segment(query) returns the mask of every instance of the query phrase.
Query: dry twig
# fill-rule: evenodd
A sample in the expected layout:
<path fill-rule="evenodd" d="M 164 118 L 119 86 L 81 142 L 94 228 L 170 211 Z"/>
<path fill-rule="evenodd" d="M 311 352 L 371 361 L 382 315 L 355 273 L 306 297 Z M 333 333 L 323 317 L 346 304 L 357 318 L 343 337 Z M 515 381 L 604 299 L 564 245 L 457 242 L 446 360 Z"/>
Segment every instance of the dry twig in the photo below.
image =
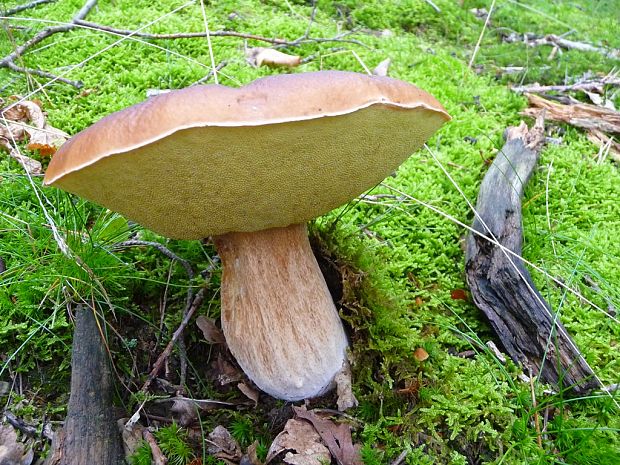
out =
<path fill-rule="evenodd" d="M 14 15 L 22 11 L 33 8 L 39 5 L 49 3 L 55 2 L 57 0 L 35 0 L 29 3 L 20 5 L 13 8 L 7 10 L 3 12 L 0 12 L 0 16 L 4 16 L 6 17 Z"/>
<path fill-rule="evenodd" d="M 185 328 L 188 324 L 196 310 L 200 307 L 203 302 L 206 295 L 207 287 L 203 287 L 195 296 L 191 305 L 186 312 L 182 322 L 174 333 L 168 344 L 155 363 L 144 384 L 141 390 L 146 392 L 153 381 L 161 370 L 165 362 L 172 352 L 175 343 L 181 336 Z"/>
<path fill-rule="evenodd" d="M 565 39 L 564 37 L 552 34 L 542 36 L 531 33 L 520 34 L 513 33 L 504 38 L 504 41 L 509 43 L 516 42 L 521 42 L 531 47 L 545 45 L 549 45 L 563 49 L 597 53 L 601 54 L 607 58 L 616 60 L 620 59 L 620 50 L 594 46 L 592 44 Z"/>
<path fill-rule="evenodd" d="M 23 54 L 35 45 L 41 42 L 54 34 L 62 32 L 67 32 L 78 26 L 77 21 L 83 20 L 97 3 L 97 0 L 88 0 L 68 23 L 61 25 L 49 27 L 44 29 L 20 46 L 16 47 L 14 51 L 0 60 L 0 68 L 7 68 L 19 73 L 30 74 L 57 80 L 73 86 L 80 89 L 83 85 L 81 81 L 74 81 L 59 77 L 57 77 L 50 73 L 40 70 L 23 67 L 16 64 L 15 61 L 20 59 Z"/>
<path fill-rule="evenodd" d="M 155 465 L 167 465 L 168 461 L 158 444 L 154 436 L 149 430 L 145 429 L 143 432 L 143 438 L 148 444 L 151 450 L 152 458 L 152 463 Z"/>
<path fill-rule="evenodd" d="M 303 36 L 293 41 L 277 38 L 272 38 L 251 34 L 234 31 L 222 30 L 217 31 L 211 31 L 208 35 L 211 37 L 233 37 L 250 40 L 254 40 L 269 43 L 273 45 L 292 47 L 298 46 L 303 43 L 314 42 L 343 42 L 366 46 L 366 45 L 359 41 L 354 39 L 344 39 L 342 34 L 331 38 L 312 38 Z M 206 32 L 175 33 L 161 34 L 146 33 L 116 28 L 87 21 L 79 20 L 76 24 L 90 29 L 103 31 L 122 36 L 130 36 L 144 39 L 159 40 L 172 40 L 194 38 L 203 38 L 208 36 Z"/>
<path fill-rule="evenodd" d="M 551 92 L 589 91 L 587 92 L 595 91 L 602 94 L 605 85 L 620 86 L 620 77 L 609 75 L 599 79 L 590 79 L 578 82 L 568 85 L 546 85 L 532 84 L 512 87 L 511 90 L 517 93 L 538 93 L 536 94 Z"/>

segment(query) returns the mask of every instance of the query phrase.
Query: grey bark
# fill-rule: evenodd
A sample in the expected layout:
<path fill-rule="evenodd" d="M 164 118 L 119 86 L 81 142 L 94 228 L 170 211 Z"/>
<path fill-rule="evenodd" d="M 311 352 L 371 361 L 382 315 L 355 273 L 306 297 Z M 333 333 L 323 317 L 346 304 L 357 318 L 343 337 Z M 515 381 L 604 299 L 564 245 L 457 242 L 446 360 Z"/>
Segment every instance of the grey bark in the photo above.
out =
<path fill-rule="evenodd" d="M 493 236 L 498 242 L 518 256 L 511 255 L 480 235 L 470 233 L 467 239 L 466 260 L 466 276 L 475 303 L 484 313 L 511 358 L 536 374 L 545 382 L 580 394 L 598 386 L 593 373 L 555 313 L 539 293 L 521 259 L 522 245 L 522 223 L 521 200 L 525 186 L 537 164 L 544 135 L 541 119 L 531 131 L 524 125 L 507 131 L 508 139 L 489 169 L 481 185 L 476 208 L 478 215 L 473 224 L 473 229 L 486 236 Z"/>

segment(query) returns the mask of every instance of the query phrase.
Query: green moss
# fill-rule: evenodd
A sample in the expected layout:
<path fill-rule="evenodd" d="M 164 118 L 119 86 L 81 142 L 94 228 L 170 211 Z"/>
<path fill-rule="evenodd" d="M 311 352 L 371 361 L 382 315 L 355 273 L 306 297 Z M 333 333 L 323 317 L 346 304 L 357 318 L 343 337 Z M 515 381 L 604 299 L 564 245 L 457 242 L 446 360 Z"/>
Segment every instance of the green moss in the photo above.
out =
<path fill-rule="evenodd" d="M 525 101 L 505 88 L 504 81 L 559 83 L 586 72 L 609 73 L 617 63 L 598 54 L 568 51 L 548 60 L 550 48 L 502 42 L 504 33 L 562 34 L 575 29 L 567 38 L 620 49 L 616 28 L 620 6 L 617 1 L 543 2 L 498 1 L 475 61 L 478 70 L 467 67 L 484 23 L 468 10 L 490 6 L 491 1 L 434 0 L 442 11 L 437 14 L 426 1 L 364 2 L 348 0 L 337 2 L 320 1 L 310 35 L 329 38 L 343 31 L 357 31 L 350 37 L 365 44 L 312 42 L 287 50 L 311 58 L 294 72 L 328 69 L 363 71 L 358 56 L 370 69 L 388 56 L 393 60 L 390 75 L 416 83 L 442 101 L 454 119 L 429 141 L 430 150 L 416 153 L 374 193 L 394 196 L 352 203 L 316 221 L 313 230 L 344 276 L 344 307 L 341 313 L 351 331 L 355 391 L 361 406 L 352 414 L 363 422 L 355 432 L 366 464 L 389 463 L 407 449 L 406 464 L 443 463 L 613 463 L 618 460 L 620 423 L 616 401 L 600 394 L 573 400 L 535 384 L 536 407 L 529 386 L 518 380 L 519 367 L 498 362 L 483 344 L 494 337 L 483 317 L 469 300 L 453 300 L 451 291 L 466 288 L 463 274 L 462 227 L 419 203 L 424 202 L 467 225 L 474 215 L 441 167 L 447 170 L 468 199 L 473 203 L 488 160 L 501 147 L 504 128 L 518 123 Z M 34 189 L 13 160 L 0 159 L 0 255 L 8 267 L 0 277 L 0 315 L 1 379 L 16 371 L 24 374 L 33 393 L 41 386 L 57 394 L 66 389 L 72 320 L 65 307 L 69 301 L 93 302 L 109 316 L 110 330 L 145 319 L 148 335 L 131 333 L 113 343 L 116 364 L 125 376 L 137 376 L 127 348 L 162 347 L 180 321 L 188 280 L 182 269 L 150 249 L 114 250 L 112 245 L 131 234 L 162 242 L 203 271 L 214 251 L 198 242 L 168 241 L 82 201 L 49 189 Z M 597 152 L 580 131 L 568 128 L 559 145 L 548 145 L 527 189 L 524 208 L 525 257 L 548 273 L 532 270 L 533 278 L 605 385 L 618 381 L 620 332 L 618 322 L 554 284 L 548 275 L 556 277 L 604 310 L 620 308 L 620 243 L 620 178 L 617 165 L 593 160 Z M 38 93 L 52 125 L 74 134 L 110 112 L 143 100 L 147 88 L 181 88 L 208 74 L 210 61 L 206 40 L 148 41 L 125 40 L 106 51 L 119 37 L 80 28 L 48 39 L 23 57 L 23 64 L 84 81 L 84 92 L 57 83 Z M 305 34 L 312 8 L 307 2 L 246 0 L 209 2 L 207 12 L 212 30 L 229 29 L 292 40 Z M 204 27 L 198 2 L 162 18 L 184 2 L 168 0 L 157 2 L 119 0 L 101 3 L 86 19 L 130 30 L 154 21 L 148 32 L 201 31 Z M 238 85 L 281 70 L 249 67 L 243 55 L 243 41 L 228 36 L 212 38 L 216 62 L 229 61 L 218 77 L 225 85 Z M 218 421 L 231 427 L 245 445 L 256 439 L 267 445 L 275 434 L 265 412 L 216 413 L 202 424 L 208 430 Z M 49 21 L 67 21 L 83 3 L 79 0 L 62 0 L 25 12 L 29 17 Z M 21 43 L 48 24 L 5 19 L 0 35 L 0 56 L 13 50 L 7 29 L 14 24 L 29 27 L 9 31 L 15 43 Z M 42 78 L 29 79 L 0 68 L 1 95 L 28 94 Z M 235 397 L 216 392 L 201 365 L 194 368 L 190 395 L 200 398 Z M 52 219 L 86 268 L 60 252 L 49 225 Z M 206 312 L 215 317 L 219 312 L 216 273 Z M 190 334 L 187 341 L 205 366 L 209 352 Z M 506 65 L 526 67 L 523 73 L 497 79 L 496 70 Z M 540 449 L 534 423 L 547 415 L 548 425 Z M 420 346 L 431 355 L 421 363 L 412 354 Z M 160 335 L 160 298 L 165 295 L 166 310 Z M 138 374 L 151 367 L 138 356 Z M 456 355 L 471 349 L 477 353 L 468 359 Z M 173 430 L 166 440 L 183 434 Z M 191 457 L 182 450 L 176 457 Z M 3 9 L 18 2 L 4 2 Z"/>

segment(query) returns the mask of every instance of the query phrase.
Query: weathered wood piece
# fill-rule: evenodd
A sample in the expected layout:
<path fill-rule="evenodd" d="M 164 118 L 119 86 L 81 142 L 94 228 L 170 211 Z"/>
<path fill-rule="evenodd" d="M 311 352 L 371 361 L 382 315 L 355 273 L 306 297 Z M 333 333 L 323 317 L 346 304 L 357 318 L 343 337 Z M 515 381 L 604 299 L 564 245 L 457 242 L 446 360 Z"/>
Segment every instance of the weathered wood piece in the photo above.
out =
<path fill-rule="evenodd" d="M 524 93 L 531 105 L 520 114 L 536 118 L 544 111 L 547 119 L 558 121 L 589 130 L 597 130 L 612 134 L 620 134 L 620 112 L 596 105 L 581 103 L 566 105 L 548 100 L 540 96 L 533 94 Z"/>
<path fill-rule="evenodd" d="M 521 259 L 522 243 L 522 224 L 521 199 L 526 184 L 538 160 L 544 136 L 543 119 L 539 119 L 531 130 L 523 123 L 517 128 L 509 128 L 506 132 L 506 143 L 492 164 L 481 185 L 476 208 L 478 214 L 473 224 L 473 230 L 492 238 L 516 255 L 512 255 L 478 234 L 470 233 L 467 239 L 466 262 L 466 276 L 475 304 L 484 312 L 509 355 L 514 360 L 541 377 L 544 382 L 570 389 L 575 393 L 582 393 L 598 386 L 593 373 L 556 315 L 537 290 Z"/>
<path fill-rule="evenodd" d="M 93 310 L 89 308 L 78 308 L 76 312 L 76 320 L 73 340 L 71 390 L 68 411 L 63 430 L 58 433 L 52 446 L 52 452 L 46 463 L 48 465 L 120 465 L 125 463 L 120 436 L 112 408 L 112 399 L 113 385 L 108 356 L 96 317 Z"/>

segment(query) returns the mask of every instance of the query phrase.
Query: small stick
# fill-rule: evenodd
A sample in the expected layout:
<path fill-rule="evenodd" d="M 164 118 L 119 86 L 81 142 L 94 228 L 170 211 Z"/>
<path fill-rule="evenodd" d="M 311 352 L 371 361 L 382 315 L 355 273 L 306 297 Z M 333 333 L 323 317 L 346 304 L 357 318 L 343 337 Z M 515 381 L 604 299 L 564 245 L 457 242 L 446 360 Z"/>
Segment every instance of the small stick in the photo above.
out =
<path fill-rule="evenodd" d="M 552 91 L 558 92 L 581 91 L 600 91 L 606 85 L 620 86 L 620 78 L 613 76 L 606 76 L 605 78 L 598 80 L 588 80 L 569 85 L 543 85 L 535 84 L 511 87 L 511 91 L 518 93 L 544 93 Z"/>
<path fill-rule="evenodd" d="M 15 72 L 24 74 L 29 75 L 34 75 L 50 79 L 54 79 L 58 81 L 72 86 L 78 89 L 83 88 L 83 83 L 79 81 L 72 80 L 57 76 L 51 73 L 44 71 L 32 68 L 27 68 L 16 65 L 13 61 L 8 61 L 6 67 Z"/>
<path fill-rule="evenodd" d="M 30 9 L 42 4 L 51 3 L 57 0 L 34 0 L 32 2 L 14 7 L 3 12 L 0 12 L 0 16 L 11 16 L 27 9 Z"/>
<path fill-rule="evenodd" d="M 289 47 L 296 47 L 303 43 L 316 42 L 316 43 L 329 42 L 343 42 L 356 44 L 366 47 L 366 45 L 359 41 L 354 39 L 344 39 L 340 36 L 336 36 L 332 38 L 302 38 L 292 41 L 276 38 L 270 38 L 253 34 L 244 33 L 233 31 L 222 30 L 218 31 L 210 31 L 209 37 L 234 37 L 265 42 L 274 45 Z M 207 37 L 207 32 L 157 34 L 145 33 L 121 29 L 82 20 L 79 20 L 74 23 L 91 29 L 99 30 L 123 36 L 129 36 L 157 40 L 170 40 Z"/>
<path fill-rule="evenodd" d="M 36 427 L 30 425 L 20 419 L 11 412 L 9 411 L 4 411 L 4 416 L 9 424 L 11 424 L 14 428 L 18 430 L 25 435 L 34 438 L 40 437 Z"/>
<path fill-rule="evenodd" d="M 177 33 L 157 34 L 138 32 L 128 30 L 120 29 L 96 23 L 83 20 L 78 20 L 75 24 L 92 29 L 99 30 L 125 36 L 128 35 L 145 39 L 155 39 L 170 40 L 194 38 L 203 38 L 207 37 L 207 32 Z M 277 45 L 287 45 L 292 43 L 283 39 L 271 38 L 250 34 L 233 31 L 219 30 L 221 31 L 211 31 L 208 35 L 212 37 L 234 37 L 265 42 Z"/>
<path fill-rule="evenodd" d="M 78 81 L 70 81 L 53 75 L 40 70 L 34 70 L 15 65 L 15 60 L 19 59 L 26 51 L 47 38 L 57 33 L 70 31 L 77 26 L 77 21 L 84 19 L 92 9 L 97 4 L 97 0 L 88 0 L 74 16 L 69 23 L 44 29 L 20 46 L 16 47 L 14 51 L 0 60 L 0 68 L 6 68 L 16 72 L 27 74 L 35 74 L 39 76 L 54 79 L 72 85 L 77 88 L 82 87 L 82 83 Z"/>
<path fill-rule="evenodd" d="M 207 288 L 203 287 L 195 296 L 191 305 L 179 327 L 177 328 L 168 344 L 155 363 L 148 377 L 141 390 L 145 393 L 147 391 L 152 382 L 160 371 L 173 350 L 174 345 L 181 335 L 195 312 L 201 305 L 204 300 Z"/>
<path fill-rule="evenodd" d="M 409 452 L 407 449 L 404 449 L 394 461 L 392 461 L 390 465 L 399 465 L 404 461 L 407 456 Z"/>
<path fill-rule="evenodd" d="M 222 60 L 215 68 L 215 72 L 213 69 L 209 71 L 209 73 L 205 76 L 192 84 L 190 85 L 192 86 L 199 85 L 207 81 L 217 72 L 218 72 L 226 66 L 228 65 L 228 60 Z"/>
<path fill-rule="evenodd" d="M 145 429 L 143 432 L 143 437 L 148 443 L 151 450 L 154 465 L 166 465 L 168 462 L 167 458 L 165 457 L 154 436 L 149 430 Z"/>

